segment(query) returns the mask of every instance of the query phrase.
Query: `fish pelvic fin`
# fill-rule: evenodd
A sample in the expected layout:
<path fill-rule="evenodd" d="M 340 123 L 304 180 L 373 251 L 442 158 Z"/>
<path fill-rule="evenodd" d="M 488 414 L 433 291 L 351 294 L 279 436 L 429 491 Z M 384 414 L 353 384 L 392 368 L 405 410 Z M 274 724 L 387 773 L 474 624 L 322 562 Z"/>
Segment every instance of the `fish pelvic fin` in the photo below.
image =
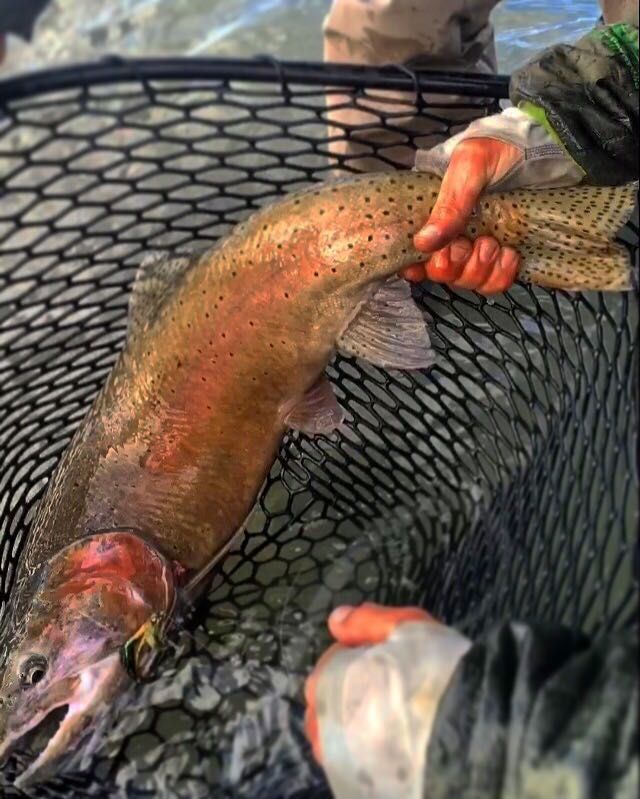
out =
<path fill-rule="evenodd" d="M 545 287 L 577 291 L 626 291 L 633 287 L 632 265 L 629 252 L 623 244 L 615 241 L 615 237 L 631 217 L 637 200 L 638 183 L 615 187 L 589 186 L 549 190 L 533 190 L 514 192 L 501 198 L 502 211 L 509 217 L 506 227 L 515 233 L 514 245 L 523 258 L 519 276 L 521 280 Z"/>
<path fill-rule="evenodd" d="M 338 339 L 337 346 L 341 353 L 359 357 L 377 366 L 389 369 L 410 370 L 420 370 L 430 368 L 435 363 L 435 352 L 431 346 L 425 318 L 413 299 L 410 284 L 402 278 L 393 277 L 388 280 L 362 305 Z"/>

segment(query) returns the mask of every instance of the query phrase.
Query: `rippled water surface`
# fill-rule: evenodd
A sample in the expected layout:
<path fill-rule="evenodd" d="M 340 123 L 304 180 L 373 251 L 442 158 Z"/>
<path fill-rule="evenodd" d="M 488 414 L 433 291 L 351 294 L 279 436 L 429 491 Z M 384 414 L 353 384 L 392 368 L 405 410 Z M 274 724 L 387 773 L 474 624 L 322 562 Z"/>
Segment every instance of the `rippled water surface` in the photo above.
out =
<path fill-rule="evenodd" d="M 138 55 L 178 54 L 232 56 L 246 56 L 268 52 L 286 58 L 321 59 L 321 22 L 329 6 L 328 0 L 105 0 L 98 2 L 83 0 L 54 0 L 39 20 L 33 43 L 29 45 L 13 38 L 10 42 L 8 61 L 0 74 L 24 70 L 49 63 L 88 59 L 107 53 Z M 599 13 L 596 0 L 504 0 L 494 13 L 501 71 L 509 71 L 541 47 L 560 40 L 568 41 L 578 37 L 592 26 Z"/>

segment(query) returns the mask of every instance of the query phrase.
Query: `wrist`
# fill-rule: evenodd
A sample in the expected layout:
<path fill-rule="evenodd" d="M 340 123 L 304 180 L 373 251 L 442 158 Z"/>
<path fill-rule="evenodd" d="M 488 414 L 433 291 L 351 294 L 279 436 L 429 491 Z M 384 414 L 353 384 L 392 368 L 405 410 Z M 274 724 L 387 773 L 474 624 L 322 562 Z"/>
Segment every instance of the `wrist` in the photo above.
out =
<path fill-rule="evenodd" d="M 331 658 L 321 675 L 317 689 L 317 709 L 323 764 L 336 799 L 394 799 L 399 796 L 409 799 L 422 797 L 426 753 L 439 703 L 460 660 L 471 643 L 457 632 L 440 624 L 420 621 L 400 624 L 386 642 L 375 646 L 344 649 Z"/>
<path fill-rule="evenodd" d="M 511 146 L 508 158 L 510 162 L 506 170 L 496 170 L 492 178 L 490 171 L 487 186 L 493 190 L 507 191 L 520 188 L 547 188 L 577 185 L 584 178 L 584 172 L 552 134 L 535 116 L 520 108 L 511 107 L 499 114 L 479 119 L 470 124 L 463 132 L 430 150 L 416 152 L 415 169 L 443 175 L 448 168 L 456 148 L 470 139 L 490 140 Z"/>

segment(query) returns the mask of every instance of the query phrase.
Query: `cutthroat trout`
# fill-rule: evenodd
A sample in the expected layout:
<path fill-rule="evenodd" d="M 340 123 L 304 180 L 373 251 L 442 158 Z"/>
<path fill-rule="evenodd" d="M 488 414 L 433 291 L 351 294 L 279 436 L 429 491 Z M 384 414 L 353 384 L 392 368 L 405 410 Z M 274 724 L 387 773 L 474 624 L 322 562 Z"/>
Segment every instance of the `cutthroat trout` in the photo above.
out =
<path fill-rule="evenodd" d="M 287 427 L 313 434 L 331 432 L 344 418 L 323 371 L 337 350 L 388 368 L 425 369 L 435 360 L 422 314 L 412 300 L 409 284 L 393 276 L 425 256 L 413 247 L 413 235 L 428 216 L 439 190 L 437 177 L 409 172 L 362 176 L 296 193 L 254 215 L 208 252 L 186 257 L 163 257 L 143 263 L 132 290 L 127 344 L 54 474 L 24 547 L 1 639 L 3 657 L 0 675 L 0 757 L 57 708 L 67 707 L 66 716 L 40 756 L 19 778 L 22 785 L 43 775 L 55 759 L 78 740 L 98 711 L 127 683 L 127 671 L 143 672 L 186 585 L 193 586 L 243 525 L 271 467 Z M 630 215 L 635 199 L 635 187 L 582 188 L 486 195 L 467 229 L 470 238 L 487 232 L 521 251 L 523 279 L 567 289 L 627 289 L 631 283 L 628 254 L 610 239 Z"/>

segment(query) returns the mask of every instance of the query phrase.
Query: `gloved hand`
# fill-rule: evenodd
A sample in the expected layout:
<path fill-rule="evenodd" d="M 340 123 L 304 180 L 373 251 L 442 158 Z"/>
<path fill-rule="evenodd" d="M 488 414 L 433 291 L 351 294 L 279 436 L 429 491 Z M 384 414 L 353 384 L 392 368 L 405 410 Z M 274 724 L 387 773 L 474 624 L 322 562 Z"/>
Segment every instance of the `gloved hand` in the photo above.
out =
<path fill-rule="evenodd" d="M 325 653 L 306 683 L 306 730 L 316 758 L 323 766 L 335 799 L 422 799 L 425 780 L 427 750 L 440 701 L 457 666 L 471 644 L 469 640 L 454 630 L 437 622 L 426 612 L 417 608 L 386 608 L 368 604 L 355 608 L 339 608 L 330 616 L 329 627 L 338 642 Z"/>
<path fill-rule="evenodd" d="M 411 281 L 428 280 L 447 283 L 456 288 L 473 289 L 485 295 L 506 291 L 516 280 L 520 260 L 517 252 L 511 247 L 502 247 L 496 239 L 490 236 L 480 236 L 472 242 L 462 235 L 478 200 L 485 189 L 503 178 L 522 160 L 522 149 L 514 144 L 493 138 L 468 138 L 461 141 L 454 149 L 444 176 L 439 195 L 430 217 L 414 238 L 415 249 L 434 254 L 428 261 L 408 267 L 402 274 Z"/>
<path fill-rule="evenodd" d="M 330 616 L 328 622 L 329 631 L 337 641 L 322 656 L 305 684 L 305 698 L 307 705 L 305 716 L 305 730 L 312 747 L 314 755 L 318 763 L 322 764 L 322 754 L 316 710 L 316 693 L 318 680 L 324 668 L 334 655 L 342 649 L 350 647 L 368 646 L 384 642 L 399 625 L 408 621 L 436 621 L 427 612 L 419 608 L 392 608 L 366 603 L 356 608 L 345 606 L 336 608 Z"/>

